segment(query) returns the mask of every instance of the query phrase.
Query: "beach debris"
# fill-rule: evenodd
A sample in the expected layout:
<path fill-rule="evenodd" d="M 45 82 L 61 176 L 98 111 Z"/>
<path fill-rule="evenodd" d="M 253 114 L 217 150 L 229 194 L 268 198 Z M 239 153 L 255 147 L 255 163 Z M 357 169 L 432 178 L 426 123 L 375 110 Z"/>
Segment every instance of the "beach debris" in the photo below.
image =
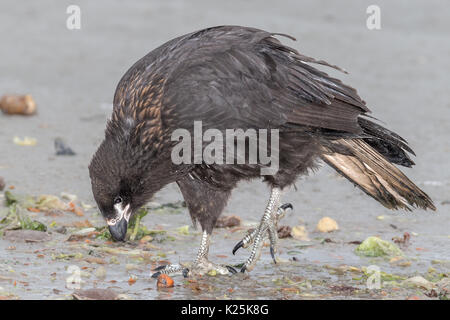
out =
<path fill-rule="evenodd" d="M 291 236 L 296 239 L 299 240 L 306 241 L 310 241 L 307 230 L 306 230 L 305 226 L 303 226 L 299 225 L 292 228 L 291 232 Z"/>
<path fill-rule="evenodd" d="M 344 295 L 350 295 L 357 291 L 358 289 L 354 287 L 345 285 L 334 285 L 329 288 L 334 292 L 340 293 Z"/>
<path fill-rule="evenodd" d="M 3 191 L 6 185 L 3 177 L 0 177 L 0 191 Z"/>
<path fill-rule="evenodd" d="M 84 216 L 83 210 L 80 207 L 76 206 L 74 202 L 69 202 L 68 204 L 69 208 L 65 211 L 69 211 L 74 213 L 78 216 L 80 217 Z"/>
<path fill-rule="evenodd" d="M 436 283 L 436 287 L 437 287 L 439 291 L 439 295 L 444 298 L 445 297 L 446 299 L 448 294 L 449 296 L 450 292 L 450 279 L 449 277 L 445 277 Z"/>
<path fill-rule="evenodd" d="M 145 235 L 147 236 L 143 236 L 139 241 L 140 244 L 145 244 L 152 241 L 153 239 L 153 237 L 149 235 Z"/>
<path fill-rule="evenodd" d="M 14 194 L 9 191 L 5 192 L 6 205 L 8 206 L 15 205 L 24 208 L 28 209 L 28 211 L 37 212 L 43 211 L 48 212 L 55 211 L 65 211 L 74 212 L 78 216 L 84 216 L 82 209 L 75 205 L 73 201 L 67 203 L 63 201 L 58 197 L 53 195 L 40 195 L 35 197 L 27 195 L 22 195 Z"/>
<path fill-rule="evenodd" d="M 36 104 L 31 95 L 29 94 L 23 95 L 19 95 L 10 94 L 2 96 L 0 100 L 0 108 L 3 113 L 12 115 L 16 114 L 17 115 L 32 115 L 36 113 Z"/>
<path fill-rule="evenodd" d="M 362 242 L 355 250 L 357 254 L 370 257 L 389 256 L 404 256 L 402 250 L 392 243 L 388 241 L 386 241 L 372 235 Z"/>
<path fill-rule="evenodd" d="M 22 209 L 14 203 L 8 205 L 8 211 L 6 215 L 0 221 L 0 230 L 13 230 L 22 229 L 40 231 L 47 231 L 47 227 L 42 223 L 38 221 L 32 219 L 24 212 L 22 212 Z M 8 203 L 8 197 L 7 199 L 7 205 Z"/>
<path fill-rule="evenodd" d="M 72 194 L 65 192 L 61 192 L 60 195 L 61 199 L 67 200 L 71 202 L 75 202 L 77 199 L 78 198 L 77 195 Z"/>
<path fill-rule="evenodd" d="M 118 300 L 119 296 L 116 292 L 111 289 L 106 289 L 93 288 L 93 289 L 81 290 L 77 290 L 71 295 L 77 300 Z"/>
<path fill-rule="evenodd" d="M 392 257 L 389 261 L 390 264 L 402 267 L 408 267 L 412 265 L 411 261 L 405 260 L 405 257 L 401 256 L 394 256 L 396 257 Z"/>
<path fill-rule="evenodd" d="M 5 231 L 3 239 L 15 242 L 42 242 L 50 240 L 51 238 L 49 234 L 45 232 L 33 230 L 28 230 L 24 229 L 26 230 L 9 230 Z"/>
<path fill-rule="evenodd" d="M 228 228 L 233 227 L 240 226 L 241 222 L 241 220 L 238 216 L 232 215 L 230 216 L 223 216 L 219 217 L 216 223 L 215 228 Z"/>
<path fill-rule="evenodd" d="M 395 243 L 400 245 L 407 246 L 409 243 L 411 236 L 408 232 L 405 232 L 402 237 L 393 237 L 392 240 Z"/>
<path fill-rule="evenodd" d="M 16 145 L 23 146 L 35 146 L 37 143 L 37 139 L 30 137 L 25 136 L 23 139 L 17 136 L 14 136 L 13 141 Z"/>
<path fill-rule="evenodd" d="M 158 276 L 157 283 L 157 288 L 170 288 L 174 286 L 174 282 L 172 278 L 169 276 L 165 274 L 161 274 Z"/>
<path fill-rule="evenodd" d="M 329 217 L 322 217 L 324 218 L 320 219 L 318 223 L 316 228 L 319 232 L 323 232 L 323 233 L 335 231 L 339 229 L 337 222 L 333 219 Z"/>
<path fill-rule="evenodd" d="M 57 196 L 51 195 L 41 195 L 37 197 L 34 205 L 29 207 L 33 207 L 42 211 L 59 210 L 63 211 L 67 211 L 69 208 L 69 206 L 59 198 Z"/>
<path fill-rule="evenodd" d="M 32 207 L 34 205 L 35 201 L 32 196 L 24 195 L 26 196 L 22 195 L 15 194 L 8 190 L 4 192 L 6 206 L 11 207 L 9 206 L 15 205 L 19 205 L 24 208 Z"/>
<path fill-rule="evenodd" d="M 189 225 L 185 225 L 183 226 L 182 226 L 178 228 L 176 228 L 177 233 L 181 235 L 188 235 L 189 233 Z"/>
<path fill-rule="evenodd" d="M 55 150 L 56 155 L 62 155 L 66 156 L 67 155 L 69 156 L 76 155 L 76 154 L 66 143 L 62 138 L 59 137 L 54 140 L 54 144 Z"/>
<path fill-rule="evenodd" d="M 282 239 L 285 238 L 291 237 L 292 229 L 290 226 L 280 226 L 277 231 L 278 235 L 278 238 Z"/>
<path fill-rule="evenodd" d="M 422 288 L 428 290 L 430 290 L 434 288 L 435 286 L 434 284 L 424 278 L 420 276 L 414 276 L 403 281 L 403 284 L 410 286 L 412 286 Z"/>
<path fill-rule="evenodd" d="M 105 267 L 101 266 L 100 266 L 95 270 L 94 274 L 97 278 L 102 280 L 106 278 L 106 274 L 107 272 Z"/>

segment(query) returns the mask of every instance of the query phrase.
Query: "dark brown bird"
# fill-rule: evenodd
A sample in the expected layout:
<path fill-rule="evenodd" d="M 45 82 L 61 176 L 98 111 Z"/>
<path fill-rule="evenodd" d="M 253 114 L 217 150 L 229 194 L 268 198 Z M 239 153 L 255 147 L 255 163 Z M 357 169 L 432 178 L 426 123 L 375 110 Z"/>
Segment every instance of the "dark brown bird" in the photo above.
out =
<path fill-rule="evenodd" d="M 413 153 L 405 140 L 395 133 L 377 124 L 368 116 L 369 110 L 354 89 L 312 66 L 317 64 L 340 69 L 325 62 L 308 57 L 281 43 L 275 36 L 286 36 L 252 28 L 233 26 L 221 26 L 206 29 L 176 38 L 157 48 L 135 63 L 119 82 L 114 97 L 112 118 L 107 123 L 104 140 L 95 154 L 89 167 L 94 197 L 109 226 L 113 239 L 124 240 L 130 216 L 150 199 L 153 194 L 169 183 L 176 182 L 184 197 L 194 224 L 199 222 L 203 231 L 201 246 L 193 266 L 188 270 L 176 265 L 161 267 L 158 273 L 182 272 L 189 273 L 204 273 L 214 269 L 220 273 L 236 272 L 233 268 L 216 265 L 207 260 L 210 235 L 233 189 L 240 180 L 261 177 L 272 189 L 267 207 L 258 227 L 235 246 L 233 253 L 241 247 L 253 246 L 250 256 L 240 271 L 251 270 L 259 257 L 264 238 L 269 236 L 272 258 L 276 250 L 278 221 L 290 205 L 280 205 L 281 193 L 295 182 L 299 176 L 307 174 L 321 159 L 384 206 L 391 209 L 410 209 L 414 207 L 436 210 L 431 199 L 402 173 L 394 164 L 410 167 L 414 164 L 407 153 Z M 191 160 L 177 165 L 173 160 L 172 151 L 179 141 L 174 141 L 172 135 L 177 128 L 194 135 L 194 121 L 201 121 L 203 131 L 213 129 L 225 135 L 226 129 L 256 130 L 265 129 L 278 133 L 278 145 L 268 138 L 267 148 L 278 155 L 278 171 L 261 176 L 261 169 L 269 167 L 259 156 L 256 164 L 246 160 L 252 155 L 248 148 L 253 140 L 262 141 L 263 135 L 245 137 L 245 151 L 232 152 L 235 162 L 220 162 L 195 161 L 195 156 L 187 156 Z M 200 151 L 204 152 L 208 144 L 203 140 Z M 244 163 L 236 161 L 245 156 Z M 224 155 L 231 151 L 224 148 Z M 235 139 L 231 147 L 238 145 Z"/>

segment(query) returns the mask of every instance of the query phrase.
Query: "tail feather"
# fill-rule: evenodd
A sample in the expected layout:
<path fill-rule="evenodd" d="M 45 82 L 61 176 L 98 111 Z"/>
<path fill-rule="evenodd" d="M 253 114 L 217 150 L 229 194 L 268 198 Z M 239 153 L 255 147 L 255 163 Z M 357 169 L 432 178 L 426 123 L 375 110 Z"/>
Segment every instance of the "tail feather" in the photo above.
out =
<path fill-rule="evenodd" d="M 342 175 L 362 189 L 366 193 L 378 201 L 386 207 L 392 209 L 396 209 L 400 208 L 408 210 L 412 207 L 436 209 L 430 197 L 411 181 L 396 167 L 370 145 L 361 139 L 341 139 L 334 142 L 341 148 L 345 148 L 348 152 L 344 153 L 337 152 L 328 146 L 324 148 L 322 159 Z"/>

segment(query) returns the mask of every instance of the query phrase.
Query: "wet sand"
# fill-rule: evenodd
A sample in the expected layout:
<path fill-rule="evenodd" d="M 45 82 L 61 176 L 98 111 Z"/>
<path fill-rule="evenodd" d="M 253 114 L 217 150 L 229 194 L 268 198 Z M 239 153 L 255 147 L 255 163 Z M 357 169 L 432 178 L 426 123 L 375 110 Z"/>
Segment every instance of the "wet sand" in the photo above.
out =
<path fill-rule="evenodd" d="M 310 234 L 310 246 L 292 239 L 280 240 L 279 257 L 287 262 L 274 266 L 266 247 L 257 266 L 248 279 L 212 277 L 208 280 L 213 289 L 191 290 L 180 276 L 175 278 L 177 286 L 172 291 L 157 291 L 155 281 L 149 278 L 151 266 L 160 260 L 187 261 L 194 259 L 200 237 L 198 232 L 178 236 L 174 229 L 192 223 L 185 209 L 173 214 L 149 214 L 143 222 L 150 230 L 158 226 L 173 233 L 174 241 L 152 242 L 157 248 L 148 251 L 148 260 L 118 253 L 119 264 L 110 263 L 110 255 L 79 243 L 62 242 L 68 237 L 53 231 L 50 243 L 13 243 L 0 239 L 0 291 L 21 298 L 68 298 L 73 290 L 66 288 L 67 267 L 73 265 L 84 266 L 83 288 L 109 287 L 132 298 L 289 298 L 404 298 L 415 296 L 426 299 L 425 291 L 402 289 L 367 290 L 364 281 L 348 272 L 341 275 L 332 272 L 326 266 L 352 265 L 358 268 L 376 264 L 382 271 L 407 277 L 427 274 L 431 266 L 438 273 L 448 274 L 450 257 L 450 203 L 450 105 L 448 92 L 450 61 L 450 23 L 444 9 L 445 1 L 377 1 L 381 8 L 381 30 L 369 31 L 365 24 L 368 1 L 347 1 L 345 6 L 329 1 L 288 1 L 270 6 L 257 1 L 212 3 L 207 1 L 130 2 L 126 8 L 118 1 L 78 1 L 82 11 L 82 30 L 68 31 L 65 26 L 67 2 L 41 1 L 20 6 L 13 1 L 2 1 L 0 8 L 2 50 L 0 62 L 0 95 L 8 93 L 30 93 L 37 102 L 38 114 L 32 117 L 0 116 L 0 174 L 17 193 L 36 195 L 66 192 L 77 195 L 80 201 L 94 205 L 87 168 L 90 159 L 102 139 L 106 120 L 110 113 L 115 86 L 125 71 L 138 59 L 157 46 L 174 37 L 205 27 L 225 24 L 246 25 L 276 32 L 287 33 L 297 38 L 297 42 L 284 41 L 304 54 L 325 60 L 349 71 L 348 75 L 326 70 L 356 88 L 376 117 L 407 139 L 417 155 L 415 168 L 402 170 L 432 197 L 437 207 L 437 212 L 394 212 L 387 210 L 326 167 L 317 173 L 297 181 L 297 191 L 291 189 L 282 200 L 293 203 L 294 213 L 282 220 L 283 225 L 305 225 Z M 413 234 L 405 253 L 412 263 L 406 267 L 396 266 L 388 261 L 359 257 L 353 253 L 355 246 L 345 243 L 377 235 L 388 240 L 405 232 Z M 240 184 L 233 194 L 224 214 L 237 214 L 249 225 L 257 222 L 262 214 L 270 190 L 259 181 Z M 245 231 L 218 230 L 214 235 L 211 250 L 212 260 L 233 264 L 243 262 L 249 252 L 243 251 L 232 257 L 231 249 Z M 88 219 L 99 227 L 103 222 L 95 208 L 85 211 L 85 218 L 68 214 L 58 217 L 35 216 L 49 224 Z M 317 220 L 327 215 L 338 221 L 340 230 L 331 234 L 314 233 Z M 169 185 L 155 196 L 154 202 L 165 203 L 182 200 L 177 185 Z M 53 142 L 56 137 L 62 137 L 78 155 L 71 157 L 55 157 Z M 106 261 L 106 279 L 98 279 L 94 274 L 99 265 L 82 260 L 92 251 Z M 31 148 L 13 144 L 13 136 L 37 138 L 37 145 Z M 297 278 L 299 290 L 281 290 L 285 286 L 275 280 L 284 277 Z M 350 294 L 332 288 L 339 285 L 355 287 L 359 290 Z M 57 259 L 58 254 L 82 253 L 83 258 Z M 137 278 L 136 284 L 128 285 L 130 275 Z M 329 238 L 337 243 L 321 243 L 324 238 Z M 127 271 L 126 263 L 138 266 Z M 294 255 L 299 261 L 289 262 Z"/>

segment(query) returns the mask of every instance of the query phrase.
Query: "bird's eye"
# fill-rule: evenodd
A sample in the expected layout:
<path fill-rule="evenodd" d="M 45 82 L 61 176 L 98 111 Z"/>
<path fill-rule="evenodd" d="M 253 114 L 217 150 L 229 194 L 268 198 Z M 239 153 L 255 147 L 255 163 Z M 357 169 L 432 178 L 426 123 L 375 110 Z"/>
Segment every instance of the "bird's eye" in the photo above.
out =
<path fill-rule="evenodd" d="M 122 198 L 119 196 L 118 196 L 114 198 L 114 204 L 118 204 L 122 202 Z"/>

